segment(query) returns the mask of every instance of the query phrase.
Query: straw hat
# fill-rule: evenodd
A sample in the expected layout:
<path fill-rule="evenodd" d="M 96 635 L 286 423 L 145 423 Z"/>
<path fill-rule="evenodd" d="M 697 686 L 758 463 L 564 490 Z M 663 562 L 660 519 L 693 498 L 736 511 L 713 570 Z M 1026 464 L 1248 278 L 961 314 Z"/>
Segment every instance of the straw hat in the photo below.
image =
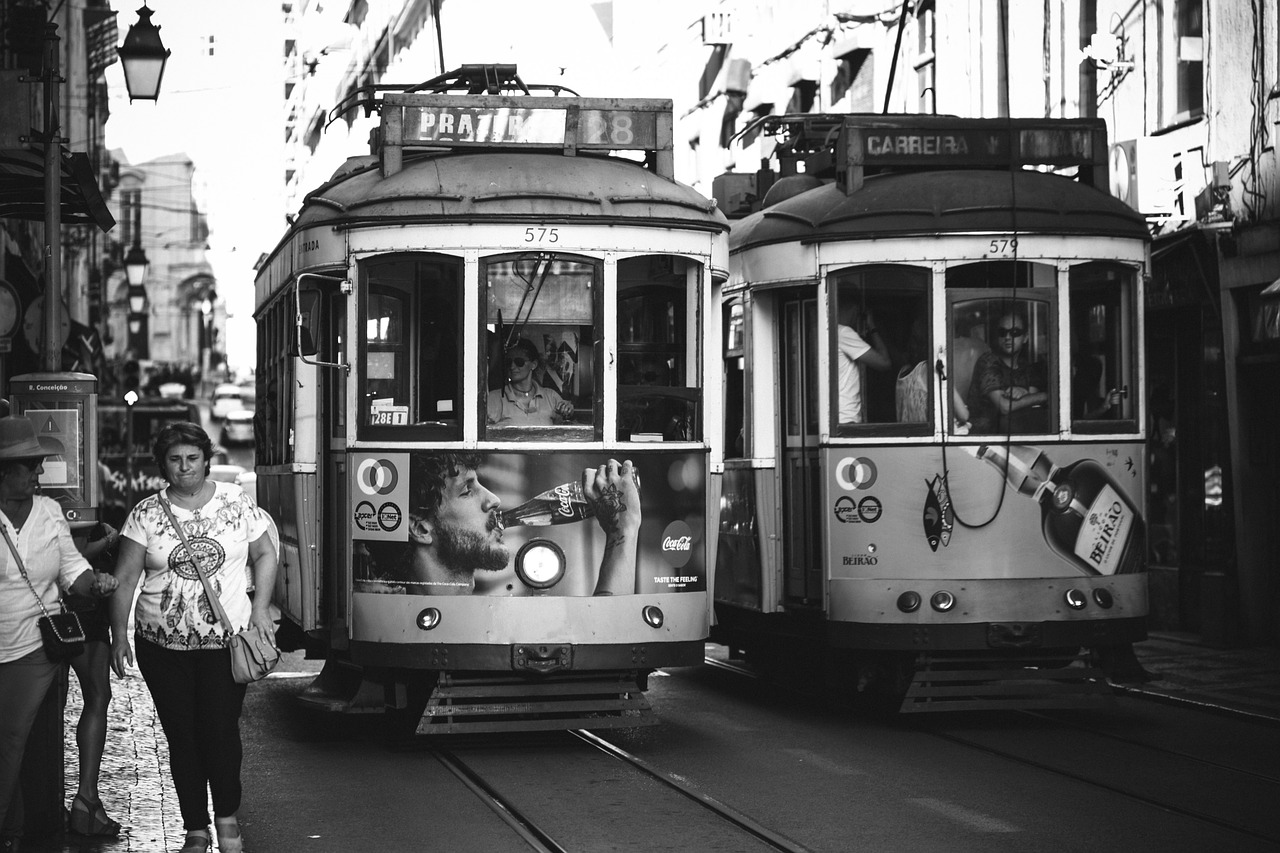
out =
<path fill-rule="evenodd" d="M 25 417 L 11 416 L 0 418 L 0 461 L 35 459 L 50 455 L 50 451 L 38 441 L 33 423 Z"/>

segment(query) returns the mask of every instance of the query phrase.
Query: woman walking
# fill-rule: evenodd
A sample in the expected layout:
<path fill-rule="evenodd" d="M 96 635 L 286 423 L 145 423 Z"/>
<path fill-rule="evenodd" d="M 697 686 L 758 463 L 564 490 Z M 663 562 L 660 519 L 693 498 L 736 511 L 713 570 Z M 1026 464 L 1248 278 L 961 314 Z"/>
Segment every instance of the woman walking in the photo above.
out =
<path fill-rule="evenodd" d="M 169 746 L 171 770 L 186 832 L 182 853 L 207 853 L 211 843 L 207 802 L 212 798 L 218 850 L 236 853 L 244 848 L 236 815 L 241 803 L 241 745 L 239 722 L 246 686 L 233 681 L 227 633 L 212 609 L 194 560 L 198 559 L 236 631 L 251 627 L 274 646 L 274 627 L 268 608 L 278 560 L 268 532 L 270 520 L 238 485 L 208 479 L 213 444 L 200 426 L 184 422 L 170 425 L 159 432 L 152 451 L 169 487 L 137 503 L 122 528 L 116 578 L 123 590 L 111 607 L 112 667 L 120 677 L 135 657 L 126 632 L 130 599 L 140 576 L 143 582 L 134 617 L 137 664 L 150 691 Z M 164 504 L 183 528 L 190 545 L 190 553 L 175 530 Z M 258 596 L 249 597 L 249 567 Z"/>
<path fill-rule="evenodd" d="M 41 705 L 64 664 L 50 660 L 43 647 L 38 621 L 45 612 L 58 613 L 60 591 L 100 597 L 112 594 L 117 582 L 111 575 L 96 574 L 77 549 L 59 503 L 36 493 L 47 450 L 40 445 L 31 422 L 23 417 L 1 417 L 0 422 L 0 531 L 5 541 L 0 544 L 0 852 L 17 853 L 23 831 L 23 806 L 19 782 L 21 765 L 29 735 Z"/>

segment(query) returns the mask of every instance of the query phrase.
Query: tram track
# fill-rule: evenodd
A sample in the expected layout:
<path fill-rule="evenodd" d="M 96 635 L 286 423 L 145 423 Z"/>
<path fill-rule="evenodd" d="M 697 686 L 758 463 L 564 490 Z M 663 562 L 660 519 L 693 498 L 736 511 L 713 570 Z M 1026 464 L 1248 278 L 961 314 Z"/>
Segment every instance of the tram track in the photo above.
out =
<path fill-rule="evenodd" d="M 600 820 L 623 802 L 631 804 L 624 810 L 633 825 L 648 826 L 654 817 L 659 817 L 669 833 L 677 826 L 685 849 L 702 849 L 696 838 L 715 839 L 717 849 L 776 851 L 783 853 L 811 853 L 810 849 L 780 834 L 699 789 L 696 784 L 657 767 L 588 730 L 575 730 L 499 751 L 485 747 L 464 745 L 455 749 L 432 748 L 435 758 L 516 833 L 530 849 L 545 853 L 573 853 L 598 849 L 589 836 L 603 823 L 625 831 L 621 823 Z M 522 779 L 536 763 L 537 793 L 524 785 Z M 558 790 L 562 796 L 547 798 L 545 791 Z M 617 774 L 618 767 L 626 768 L 626 775 Z"/>
<path fill-rule="evenodd" d="M 1280 777 L 1262 762 L 1255 768 L 1219 759 L 1217 753 L 1195 754 L 1195 744 L 1179 740 L 1172 746 L 1133 734 L 1133 723 L 1116 719 L 1111 727 L 1097 713 L 1085 715 L 1087 723 L 1069 713 L 1011 709 L 1001 712 L 898 716 L 896 722 L 928 736 L 1129 799 L 1161 811 L 1203 823 L 1267 845 L 1280 845 L 1280 822 L 1269 816 L 1273 810 L 1255 806 L 1280 799 Z M 1167 700 L 1165 695 L 1126 690 L 1121 694 L 1137 699 L 1228 717 L 1244 726 L 1276 727 L 1274 719 L 1204 702 Z M 742 678 L 759 679 L 758 673 L 732 663 L 706 658 L 709 666 Z M 1009 725 L 1010 719 L 1025 721 L 1026 725 Z M 1229 792 L 1249 792 L 1244 799 Z M 808 698 L 821 698 L 815 691 Z"/>

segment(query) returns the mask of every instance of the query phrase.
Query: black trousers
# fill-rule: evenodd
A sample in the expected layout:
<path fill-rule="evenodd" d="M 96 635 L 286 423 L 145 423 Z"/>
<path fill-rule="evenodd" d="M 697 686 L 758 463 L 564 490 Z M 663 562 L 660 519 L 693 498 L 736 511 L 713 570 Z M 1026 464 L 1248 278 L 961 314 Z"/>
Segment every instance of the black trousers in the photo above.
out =
<path fill-rule="evenodd" d="M 184 651 L 167 649 L 135 636 L 136 660 L 151 694 L 169 747 L 170 767 L 186 831 L 208 828 L 210 821 L 207 805 L 211 796 L 216 817 L 230 817 L 239 810 L 242 793 L 241 781 L 242 745 L 238 725 L 247 686 L 233 682 L 229 653 L 226 649 Z"/>

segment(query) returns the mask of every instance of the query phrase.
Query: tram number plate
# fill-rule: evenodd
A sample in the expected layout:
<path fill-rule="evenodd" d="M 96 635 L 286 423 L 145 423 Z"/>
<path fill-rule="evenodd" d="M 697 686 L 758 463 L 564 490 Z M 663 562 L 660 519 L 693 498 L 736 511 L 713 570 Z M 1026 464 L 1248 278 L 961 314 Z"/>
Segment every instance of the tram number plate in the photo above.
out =
<path fill-rule="evenodd" d="M 545 673 L 573 669 L 573 647 L 569 645 L 515 644 L 512 648 L 512 669 Z"/>
<path fill-rule="evenodd" d="M 560 239 L 558 228 L 554 227 L 537 226 L 524 228 L 523 239 L 523 243 L 546 244 L 551 244 L 558 243 Z"/>
<path fill-rule="evenodd" d="M 1012 257 L 1016 255 L 1018 246 L 1018 238 L 1011 236 L 1003 236 L 989 239 L 985 248 L 984 257 Z"/>
<path fill-rule="evenodd" d="M 1032 648 L 1041 646 L 1040 624 L 1035 623 L 989 623 L 987 630 L 987 640 L 989 648 Z"/>

